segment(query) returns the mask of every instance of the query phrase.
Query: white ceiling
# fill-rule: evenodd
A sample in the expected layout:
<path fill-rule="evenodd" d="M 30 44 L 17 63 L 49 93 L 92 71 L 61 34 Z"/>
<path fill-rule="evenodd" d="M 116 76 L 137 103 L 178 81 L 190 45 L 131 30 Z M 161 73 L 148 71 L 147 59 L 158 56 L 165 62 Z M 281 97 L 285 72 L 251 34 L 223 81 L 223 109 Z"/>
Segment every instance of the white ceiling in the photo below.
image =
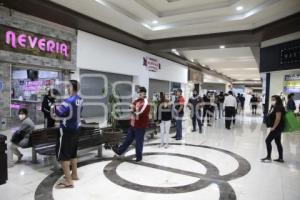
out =
<path fill-rule="evenodd" d="M 194 60 L 194 62 L 197 62 L 211 69 L 228 76 L 235 80 L 260 80 L 259 69 L 251 50 L 249 47 L 243 47 L 241 48 L 236 48 L 214 49 L 200 50 L 182 51 L 183 55 L 190 60 Z"/>
<path fill-rule="evenodd" d="M 144 39 L 156 39 L 183 36 L 231 31 L 252 29 L 290 15 L 300 11 L 300 0 L 71 0 L 50 0 L 52 1 L 98 20 L 116 27 L 129 33 Z M 239 6 L 243 6 L 243 10 L 238 11 L 235 9 Z M 152 23 L 153 19 L 157 21 L 157 25 Z"/>

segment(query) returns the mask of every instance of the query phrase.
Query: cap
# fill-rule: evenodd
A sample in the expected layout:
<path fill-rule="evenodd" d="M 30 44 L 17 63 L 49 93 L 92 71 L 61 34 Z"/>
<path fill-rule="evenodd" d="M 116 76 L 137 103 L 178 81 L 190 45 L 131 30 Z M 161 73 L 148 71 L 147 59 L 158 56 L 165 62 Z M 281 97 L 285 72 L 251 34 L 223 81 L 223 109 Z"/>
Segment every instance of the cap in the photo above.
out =
<path fill-rule="evenodd" d="M 145 92 L 143 93 L 147 93 L 147 91 L 145 87 L 141 87 L 138 89 L 138 93 Z"/>

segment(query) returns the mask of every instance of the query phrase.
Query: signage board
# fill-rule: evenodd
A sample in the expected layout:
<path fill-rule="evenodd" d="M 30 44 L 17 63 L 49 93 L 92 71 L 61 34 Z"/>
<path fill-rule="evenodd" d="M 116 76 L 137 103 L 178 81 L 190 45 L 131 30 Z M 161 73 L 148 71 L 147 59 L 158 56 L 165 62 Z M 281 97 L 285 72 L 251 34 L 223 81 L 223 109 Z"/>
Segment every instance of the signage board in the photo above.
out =
<path fill-rule="evenodd" d="M 71 61 L 71 42 L 51 37 L 41 34 L 23 30 L 7 26 L 0 25 L 0 50 L 8 51 L 45 57 L 62 60 L 66 60 Z"/>

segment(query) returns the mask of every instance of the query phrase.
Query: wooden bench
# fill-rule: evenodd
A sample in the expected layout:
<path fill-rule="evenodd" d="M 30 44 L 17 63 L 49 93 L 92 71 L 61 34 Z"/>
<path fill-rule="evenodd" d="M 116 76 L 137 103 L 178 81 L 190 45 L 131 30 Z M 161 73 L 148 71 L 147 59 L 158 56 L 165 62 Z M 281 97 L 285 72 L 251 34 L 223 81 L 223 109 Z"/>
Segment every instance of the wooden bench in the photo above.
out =
<path fill-rule="evenodd" d="M 38 129 L 32 132 L 31 137 L 31 143 L 33 151 L 33 162 L 36 162 L 37 158 L 36 154 L 48 156 L 50 157 L 55 169 L 58 169 L 58 164 L 56 161 L 56 145 L 59 138 L 59 128 L 49 128 L 47 129 Z M 119 143 L 122 136 L 117 134 L 111 135 L 113 134 L 103 134 L 99 128 L 95 125 L 88 124 L 88 125 L 80 127 L 78 143 L 78 151 L 95 147 L 99 148 L 98 149 L 98 156 L 101 157 L 102 155 L 102 145 L 104 144 L 108 146 L 112 146 Z"/>

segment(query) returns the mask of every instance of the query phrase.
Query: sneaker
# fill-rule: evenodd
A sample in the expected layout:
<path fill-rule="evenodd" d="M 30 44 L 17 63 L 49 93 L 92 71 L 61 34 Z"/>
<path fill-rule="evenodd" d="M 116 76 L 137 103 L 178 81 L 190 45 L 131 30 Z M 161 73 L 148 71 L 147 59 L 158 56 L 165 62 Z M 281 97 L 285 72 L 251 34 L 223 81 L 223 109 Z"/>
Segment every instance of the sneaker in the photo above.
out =
<path fill-rule="evenodd" d="M 192 132 L 196 132 L 196 129 L 193 129 Z"/>
<path fill-rule="evenodd" d="M 276 159 L 272 161 L 283 163 L 284 163 L 284 160 L 282 159 Z"/>
<path fill-rule="evenodd" d="M 176 136 L 171 137 L 174 138 L 176 138 Z"/>
<path fill-rule="evenodd" d="M 170 146 L 167 144 L 163 147 L 166 149 Z"/>
<path fill-rule="evenodd" d="M 135 162 L 138 163 L 142 161 L 142 159 L 136 159 Z"/>
<path fill-rule="evenodd" d="M 176 140 L 182 140 L 182 138 L 176 138 Z"/>
<path fill-rule="evenodd" d="M 271 158 L 267 157 L 260 160 L 263 161 L 261 162 L 268 163 L 272 162 Z"/>

